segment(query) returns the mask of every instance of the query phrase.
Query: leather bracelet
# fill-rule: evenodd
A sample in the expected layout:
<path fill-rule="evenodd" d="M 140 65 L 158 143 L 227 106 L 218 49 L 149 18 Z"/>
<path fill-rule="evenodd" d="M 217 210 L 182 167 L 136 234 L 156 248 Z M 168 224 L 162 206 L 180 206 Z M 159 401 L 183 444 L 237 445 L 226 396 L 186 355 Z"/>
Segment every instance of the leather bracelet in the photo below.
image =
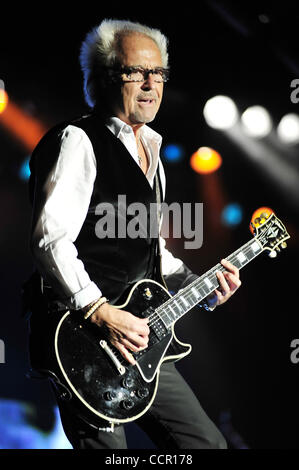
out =
<path fill-rule="evenodd" d="M 100 299 L 91 306 L 84 316 L 84 318 L 85 320 L 89 318 L 95 311 L 98 308 L 103 304 L 109 301 L 108 300 L 106 297 L 100 297 Z"/>

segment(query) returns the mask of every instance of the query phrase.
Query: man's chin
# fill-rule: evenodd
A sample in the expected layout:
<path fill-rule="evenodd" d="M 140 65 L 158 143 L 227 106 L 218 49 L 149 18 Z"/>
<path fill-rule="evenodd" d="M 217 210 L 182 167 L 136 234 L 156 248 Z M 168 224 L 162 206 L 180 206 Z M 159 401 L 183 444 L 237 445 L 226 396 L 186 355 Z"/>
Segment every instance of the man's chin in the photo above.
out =
<path fill-rule="evenodd" d="M 136 113 L 132 116 L 131 117 L 131 121 L 136 124 L 146 124 L 151 122 L 155 119 L 156 115 L 156 113 L 144 114 L 146 113 Z"/>

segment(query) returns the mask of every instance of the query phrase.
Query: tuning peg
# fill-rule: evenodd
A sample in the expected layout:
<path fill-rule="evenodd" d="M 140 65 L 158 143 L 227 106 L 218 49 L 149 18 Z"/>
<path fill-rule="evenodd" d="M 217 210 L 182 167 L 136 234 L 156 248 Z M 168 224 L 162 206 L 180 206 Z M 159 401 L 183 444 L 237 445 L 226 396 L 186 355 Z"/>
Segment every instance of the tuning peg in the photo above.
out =
<path fill-rule="evenodd" d="M 282 249 L 288 248 L 287 247 L 287 243 L 286 242 L 282 242 L 280 246 Z"/>
<path fill-rule="evenodd" d="M 270 258 L 275 258 L 277 256 L 277 252 L 275 250 L 271 250 L 268 255 Z"/>

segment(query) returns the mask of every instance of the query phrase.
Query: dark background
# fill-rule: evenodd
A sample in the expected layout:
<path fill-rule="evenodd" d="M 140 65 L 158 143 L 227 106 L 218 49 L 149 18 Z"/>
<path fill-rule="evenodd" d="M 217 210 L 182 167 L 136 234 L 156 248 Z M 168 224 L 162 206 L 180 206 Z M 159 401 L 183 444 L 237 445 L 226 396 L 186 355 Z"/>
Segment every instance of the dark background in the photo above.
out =
<path fill-rule="evenodd" d="M 21 7 L 3 7 L 0 35 L 0 76 L 11 99 L 32 116 L 43 122 L 46 128 L 87 111 L 82 91 L 78 54 L 81 43 L 87 32 L 104 18 L 130 19 L 161 29 L 170 39 L 171 79 L 166 87 L 162 107 L 152 127 L 163 135 L 163 144 L 176 142 L 185 149 L 185 159 L 176 165 L 164 162 L 167 179 L 167 201 L 204 202 L 204 243 L 199 250 L 184 250 L 183 240 L 169 240 L 169 246 L 173 253 L 183 258 L 196 273 L 202 273 L 249 239 L 248 225 L 253 211 L 260 206 L 270 206 L 286 225 L 291 236 L 287 249 L 274 260 L 262 255 L 241 272 L 242 287 L 230 301 L 212 313 L 199 312 L 180 321 L 176 329 L 178 338 L 193 345 L 193 352 L 177 366 L 193 388 L 209 415 L 224 431 L 232 447 L 283 449 L 299 448 L 297 425 L 299 414 L 297 391 L 299 366 L 290 362 L 290 340 L 299 337 L 297 297 L 298 235 L 299 201 L 235 145 L 226 134 L 210 128 L 205 122 L 202 111 L 207 99 L 219 93 L 232 97 L 242 112 L 249 105 L 260 104 L 269 110 L 275 126 L 286 112 L 298 113 L 298 105 L 291 102 L 291 81 L 299 76 L 298 34 L 299 9 L 294 2 L 237 2 L 224 1 L 206 1 L 148 5 L 111 2 L 111 7 L 88 1 L 83 4 L 42 2 Z M 18 170 L 29 152 L 0 124 L 1 236 L 1 297 L 0 338 L 5 342 L 6 362 L 0 365 L 0 399 L 29 404 L 34 412 L 30 419 L 36 428 L 49 432 L 54 422 L 52 395 L 47 384 L 33 382 L 24 377 L 28 369 L 26 323 L 21 317 L 20 291 L 22 283 L 31 273 L 32 261 L 28 247 L 30 218 L 27 183 L 18 178 Z M 212 146 L 222 155 L 223 163 L 215 178 L 195 174 L 189 166 L 189 156 L 202 145 Z M 243 219 L 240 225 L 225 229 L 221 224 L 218 207 L 214 206 L 212 200 L 205 200 L 206 187 L 215 183 L 225 202 L 239 202 L 243 209 Z M 294 172 L 298 172 L 298 146 L 289 149 L 282 147 L 279 153 L 281 160 L 290 164 Z M 129 425 L 128 432 L 129 445 L 134 448 L 150 446 L 145 436 L 139 435 L 135 425 Z M 5 418 L 0 416 L 1 428 L 5 432 Z"/>

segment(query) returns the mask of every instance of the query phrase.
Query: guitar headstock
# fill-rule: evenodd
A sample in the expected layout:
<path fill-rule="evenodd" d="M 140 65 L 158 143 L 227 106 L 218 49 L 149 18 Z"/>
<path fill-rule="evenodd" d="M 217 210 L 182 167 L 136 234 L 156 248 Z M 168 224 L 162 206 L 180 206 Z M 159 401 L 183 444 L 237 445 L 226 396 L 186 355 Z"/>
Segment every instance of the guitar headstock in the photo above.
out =
<path fill-rule="evenodd" d="M 277 218 L 272 209 L 265 207 L 261 207 L 254 212 L 250 224 L 250 229 L 257 239 L 262 246 L 264 250 L 269 250 L 269 256 L 272 258 L 276 257 L 281 248 L 283 249 L 287 247 L 286 240 L 290 238 L 290 237 L 285 227 L 281 221 Z"/>

